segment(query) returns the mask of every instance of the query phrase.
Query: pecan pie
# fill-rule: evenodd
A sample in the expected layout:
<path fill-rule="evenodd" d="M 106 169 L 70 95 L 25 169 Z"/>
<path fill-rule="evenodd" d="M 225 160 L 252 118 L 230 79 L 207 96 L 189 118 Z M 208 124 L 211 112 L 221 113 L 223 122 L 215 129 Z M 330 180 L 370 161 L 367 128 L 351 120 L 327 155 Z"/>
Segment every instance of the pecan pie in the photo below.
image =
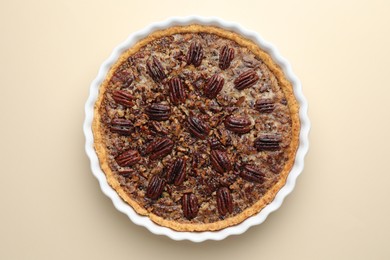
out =
<path fill-rule="evenodd" d="M 213 231 L 236 225 L 260 211 L 273 200 L 277 193 L 283 186 L 294 162 L 299 140 L 300 123 L 298 113 L 299 108 L 291 85 L 280 68 L 265 51 L 251 41 L 233 32 L 212 26 L 190 25 L 173 27 L 152 33 L 125 51 L 111 68 L 100 88 L 99 96 L 95 105 L 93 128 L 95 147 L 100 163 L 109 183 L 116 191 L 138 214 L 147 216 L 157 224 L 179 231 Z"/>

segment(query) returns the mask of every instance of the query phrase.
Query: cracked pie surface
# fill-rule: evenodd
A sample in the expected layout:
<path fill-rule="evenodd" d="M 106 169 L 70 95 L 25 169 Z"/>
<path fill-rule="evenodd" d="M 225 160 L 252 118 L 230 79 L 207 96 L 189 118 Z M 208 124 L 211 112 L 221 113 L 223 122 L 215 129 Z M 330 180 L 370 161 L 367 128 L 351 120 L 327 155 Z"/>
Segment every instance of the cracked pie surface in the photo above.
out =
<path fill-rule="evenodd" d="M 235 33 L 216 27 L 197 25 L 188 25 L 154 32 L 125 51 L 111 68 L 100 88 L 99 96 L 95 105 L 93 125 L 94 143 L 101 167 L 109 183 L 126 203 L 130 205 L 138 214 L 147 216 L 157 224 L 179 231 L 214 231 L 238 224 L 258 212 L 273 200 L 277 193 L 284 185 L 293 165 L 298 145 L 300 124 L 298 113 L 299 108 L 290 83 L 282 71 L 266 52 L 253 42 Z"/>

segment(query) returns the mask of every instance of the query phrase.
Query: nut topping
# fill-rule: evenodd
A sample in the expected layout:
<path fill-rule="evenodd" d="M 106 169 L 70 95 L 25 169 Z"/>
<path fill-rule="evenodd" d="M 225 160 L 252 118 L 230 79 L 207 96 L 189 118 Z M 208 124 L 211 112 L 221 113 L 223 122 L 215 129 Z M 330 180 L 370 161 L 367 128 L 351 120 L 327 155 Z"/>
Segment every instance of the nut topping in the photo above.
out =
<path fill-rule="evenodd" d="M 132 100 L 133 100 L 133 96 L 128 92 L 123 90 L 114 90 L 112 93 L 112 97 L 116 103 L 123 105 L 125 107 L 129 107 L 129 108 L 133 106 L 134 104 Z"/>
<path fill-rule="evenodd" d="M 248 181 L 252 182 L 263 183 L 265 176 L 265 174 L 259 169 L 255 166 L 251 165 L 245 165 L 240 173 L 240 177 Z"/>
<path fill-rule="evenodd" d="M 209 141 L 210 148 L 213 150 L 224 150 L 224 148 L 222 144 L 218 139 L 213 137 L 213 139 L 212 137 Z"/>
<path fill-rule="evenodd" d="M 200 66 L 203 56 L 203 50 L 202 46 L 199 42 L 195 41 L 193 41 L 190 46 L 187 55 L 187 63 L 188 65 L 192 64 L 196 67 Z"/>
<path fill-rule="evenodd" d="M 184 90 L 184 88 L 180 79 L 176 77 L 170 80 L 168 84 L 169 86 L 169 92 L 170 100 L 173 104 L 177 105 L 184 102 L 186 98 L 186 94 Z"/>
<path fill-rule="evenodd" d="M 119 166 L 124 167 L 135 165 L 137 163 L 141 160 L 141 158 L 137 150 L 127 150 L 115 158 L 116 161 Z"/>
<path fill-rule="evenodd" d="M 231 62 L 234 58 L 234 50 L 233 48 L 226 45 L 221 48 L 219 56 L 219 67 L 223 70 L 227 70 L 225 69 L 229 68 Z"/>
<path fill-rule="evenodd" d="M 257 74 L 254 70 L 247 70 L 241 74 L 234 80 L 234 84 L 236 89 L 241 90 L 248 88 L 252 86 L 257 82 L 259 78 Z"/>
<path fill-rule="evenodd" d="M 269 113 L 273 111 L 275 107 L 275 105 L 273 101 L 269 99 L 259 99 L 261 100 L 257 100 L 255 105 L 255 109 L 262 113 Z"/>
<path fill-rule="evenodd" d="M 184 217 L 185 217 L 190 220 L 196 217 L 198 213 L 199 208 L 198 203 L 197 197 L 192 193 L 187 193 L 183 195 L 182 200 L 182 208 Z"/>
<path fill-rule="evenodd" d="M 174 183 L 176 186 L 180 185 L 184 182 L 186 175 L 186 159 L 178 158 L 170 166 L 166 175 L 167 182 L 170 184 Z"/>
<path fill-rule="evenodd" d="M 133 125 L 131 121 L 126 119 L 118 118 L 116 118 L 111 121 L 110 129 L 112 133 L 113 132 L 123 135 L 130 135 L 133 129 L 132 127 Z"/>
<path fill-rule="evenodd" d="M 278 134 L 261 134 L 254 142 L 254 147 L 259 151 L 276 151 L 280 149 L 281 136 Z"/>
<path fill-rule="evenodd" d="M 225 151 L 217 150 L 212 150 L 210 160 L 212 165 L 217 172 L 222 174 L 231 170 L 232 168 L 230 161 Z"/>
<path fill-rule="evenodd" d="M 189 116 L 187 121 L 188 129 L 195 137 L 202 139 L 204 139 L 208 136 L 210 129 L 207 123 L 206 123 L 201 119 L 197 117 L 193 116 Z"/>
<path fill-rule="evenodd" d="M 152 104 L 145 109 L 145 112 L 151 120 L 162 121 L 168 120 L 170 116 L 171 112 L 170 106 L 165 104 L 161 104 L 156 103 Z"/>
<path fill-rule="evenodd" d="M 157 58 L 153 57 L 152 59 L 148 61 L 146 65 L 147 67 L 148 72 L 152 79 L 157 83 L 161 82 L 162 80 L 166 78 L 166 73 L 165 75 L 164 69 L 160 62 Z"/>
<path fill-rule="evenodd" d="M 115 83 L 117 82 L 121 82 L 122 83 L 122 87 L 129 87 L 133 81 L 134 79 L 134 75 L 130 72 L 126 70 L 123 70 L 115 72 L 111 80 Z"/>
<path fill-rule="evenodd" d="M 233 204 L 232 197 L 228 188 L 226 187 L 221 187 L 223 188 L 219 188 L 217 192 L 217 205 L 218 211 L 221 216 L 225 216 L 228 212 L 231 213 L 233 212 Z"/>
<path fill-rule="evenodd" d="M 251 129 L 252 128 L 250 119 L 249 118 L 242 116 L 230 116 L 226 118 L 224 122 L 226 129 L 227 129 L 233 132 L 240 134 L 248 133 Z"/>
<path fill-rule="evenodd" d="M 159 198 L 163 191 L 165 184 L 165 180 L 156 175 L 155 175 L 150 179 L 146 192 L 146 196 L 154 200 L 158 198 Z"/>
<path fill-rule="evenodd" d="M 164 138 L 160 138 L 149 143 L 145 150 L 147 154 L 150 154 L 150 159 L 153 160 L 161 158 L 169 154 L 172 150 L 174 146 L 174 142 L 170 139 L 165 137 Z"/>
<path fill-rule="evenodd" d="M 216 97 L 221 90 L 222 90 L 224 83 L 224 78 L 217 74 L 215 74 L 207 81 L 204 88 L 204 95 L 211 99 Z"/>

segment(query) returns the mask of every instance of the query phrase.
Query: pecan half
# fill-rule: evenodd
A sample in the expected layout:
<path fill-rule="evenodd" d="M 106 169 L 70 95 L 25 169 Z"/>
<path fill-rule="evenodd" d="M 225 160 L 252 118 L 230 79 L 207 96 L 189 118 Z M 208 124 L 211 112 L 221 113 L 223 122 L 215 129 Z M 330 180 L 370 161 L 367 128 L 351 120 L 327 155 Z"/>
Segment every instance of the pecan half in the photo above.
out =
<path fill-rule="evenodd" d="M 155 175 L 150 179 L 146 192 L 146 196 L 149 198 L 154 200 L 155 199 L 159 198 L 163 191 L 165 184 L 165 180 L 161 178 L 157 175 Z"/>
<path fill-rule="evenodd" d="M 133 96 L 128 92 L 123 90 L 114 90 L 112 93 L 112 97 L 116 103 L 123 105 L 125 107 L 132 107 L 134 104 L 132 100 L 133 100 Z"/>
<path fill-rule="evenodd" d="M 268 113 L 272 112 L 275 108 L 275 104 L 272 100 L 268 99 L 260 99 L 256 101 L 255 105 L 255 109 L 262 113 Z"/>
<path fill-rule="evenodd" d="M 187 63 L 188 65 L 192 64 L 196 67 L 200 66 L 201 63 L 203 58 L 203 50 L 202 46 L 199 42 L 195 41 L 193 41 L 190 46 L 187 55 Z"/>
<path fill-rule="evenodd" d="M 248 133 L 251 129 L 252 127 L 251 122 L 248 117 L 242 116 L 230 116 L 226 118 L 224 122 L 226 129 L 227 129 L 233 132 L 241 134 Z"/>
<path fill-rule="evenodd" d="M 133 125 L 131 121 L 126 119 L 119 118 L 115 118 L 114 120 L 113 118 L 110 124 L 110 131 L 113 132 L 123 135 L 129 135 L 131 134 L 133 129 Z"/>
<path fill-rule="evenodd" d="M 226 45 L 221 48 L 219 56 L 219 67 L 223 70 L 227 69 L 230 65 L 231 62 L 234 58 L 234 50 L 233 48 Z"/>
<path fill-rule="evenodd" d="M 189 116 L 187 121 L 188 129 L 194 136 L 201 139 L 205 139 L 208 135 L 210 130 L 209 125 L 201 119 L 197 117 L 193 116 Z"/>
<path fill-rule="evenodd" d="M 217 207 L 218 211 L 221 216 L 225 216 L 228 212 L 231 213 L 233 212 L 233 204 L 232 197 L 228 188 L 226 187 L 222 187 L 217 190 Z"/>
<path fill-rule="evenodd" d="M 186 175 L 186 159 L 178 158 L 172 163 L 168 170 L 166 177 L 168 183 L 170 184 L 174 183 L 176 185 L 180 185 L 184 182 Z"/>
<path fill-rule="evenodd" d="M 182 208 L 184 217 L 185 217 L 190 220 L 191 219 L 195 218 L 197 216 L 199 208 L 197 197 L 192 193 L 187 193 L 183 195 L 182 200 Z"/>
<path fill-rule="evenodd" d="M 206 96 L 207 97 L 211 99 L 211 98 L 215 98 L 222 89 L 224 84 L 224 78 L 217 74 L 216 74 L 209 78 L 205 85 L 204 89 L 204 93 Z"/>
<path fill-rule="evenodd" d="M 131 166 L 137 163 L 141 160 L 141 156 L 139 154 L 137 150 L 131 150 L 131 149 L 124 152 L 115 158 L 115 160 L 119 166 L 123 167 L 130 166 Z"/>
<path fill-rule="evenodd" d="M 209 142 L 210 148 L 213 150 L 224 150 L 224 146 L 222 144 L 217 138 L 214 137 L 210 139 Z"/>
<path fill-rule="evenodd" d="M 240 177 L 248 181 L 252 182 L 263 183 L 265 176 L 265 174 L 259 169 L 255 166 L 251 165 L 246 164 L 248 165 L 245 165 L 240 173 Z"/>
<path fill-rule="evenodd" d="M 168 120 L 170 116 L 171 112 L 170 106 L 165 104 L 153 103 L 155 104 L 152 104 L 146 108 L 145 107 L 145 112 L 151 120 L 162 121 Z"/>
<path fill-rule="evenodd" d="M 149 143 L 145 150 L 147 154 L 150 154 L 150 159 L 153 160 L 164 157 L 165 156 L 169 154 L 172 150 L 174 146 L 174 142 L 170 139 L 166 137 L 164 137 L 153 141 Z"/>
<path fill-rule="evenodd" d="M 244 90 L 242 89 L 248 88 L 252 86 L 257 82 L 259 78 L 257 74 L 254 70 L 247 70 L 238 76 L 234 81 L 235 88 L 239 90 Z"/>
<path fill-rule="evenodd" d="M 166 78 L 166 73 L 165 75 L 164 69 L 160 62 L 156 57 L 153 57 L 149 60 L 148 60 L 146 65 L 147 67 L 148 72 L 152 79 L 157 83 L 161 82 L 162 80 Z"/>
<path fill-rule="evenodd" d="M 180 79 L 176 77 L 175 77 L 171 79 L 168 84 L 169 88 L 169 92 L 170 100 L 172 103 L 176 105 L 185 101 L 186 97 L 186 94 L 184 88 Z"/>
<path fill-rule="evenodd" d="M 280 143 L 282 140 L 281 135 L 277 134 L 261 134 L 254 142 L 254 147 L 259 151 L 276 151 L 280 149 Z"/>
<path fill-rule="evenodd" d="M 111 80 L 113 81 L 111 82 L 117 83 L 115 82 L 120 82 L 122 85 L 122 87 L 129 87 L 133 81 L 134 79 L 134 75 L 130 72 L 128 70 L 122 69 L 124 70 L 116 71 L 114 74 Z"/>
<path fill-rule="evenodd" d="M 231 170 L 232 168 L 230 161 L 225 151 L 217 150 L 212 150 L 211 153 L 210 160 L 213 167 L 216 171 L 222 174 Z"/>

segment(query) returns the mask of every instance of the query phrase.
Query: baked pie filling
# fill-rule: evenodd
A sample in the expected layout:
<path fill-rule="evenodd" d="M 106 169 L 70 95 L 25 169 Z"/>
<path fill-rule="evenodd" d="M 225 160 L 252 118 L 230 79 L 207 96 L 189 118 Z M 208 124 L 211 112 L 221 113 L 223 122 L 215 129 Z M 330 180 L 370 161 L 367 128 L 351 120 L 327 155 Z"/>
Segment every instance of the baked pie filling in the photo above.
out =
<path fill-rule="evenodd" d="M 289 83 L 280 69 L 264 51 L 252 42 L 232 32 L 215 27 L 195 25 L 180 27 L 173 27 L 153 33 L 124 52 L 111 69 L 101 87 L 95 110 L 93 129 L 96 149 L 101 166 L 110 184 L 118 193 L 138 214 L 145 215 L 158 224 L 180 231 L 212 231 L 238 224 L 258 212 L 272 200 L 283 185 L 293 164 L 298 143 L 299 127 L 298 106 Z"/>

